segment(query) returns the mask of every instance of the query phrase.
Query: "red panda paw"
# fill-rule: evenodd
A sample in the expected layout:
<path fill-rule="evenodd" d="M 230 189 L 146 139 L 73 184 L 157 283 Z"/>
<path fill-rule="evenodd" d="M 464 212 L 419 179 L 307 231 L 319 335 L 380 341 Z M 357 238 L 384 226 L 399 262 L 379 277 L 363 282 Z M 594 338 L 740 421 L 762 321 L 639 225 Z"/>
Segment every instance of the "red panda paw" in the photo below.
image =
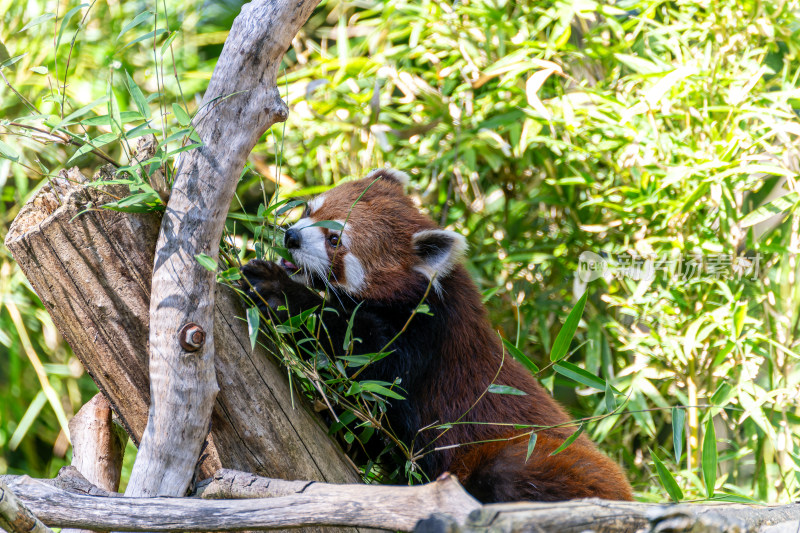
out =
<path fill-rule="evenodd" d="M 260 307 L 264 307 L 264 303 L 274 310 L 286 305 L 286 299 L 297 284 L 292 280 L 281 266 L 273 262 L 254 258 L 240 269 L 243 276 L 242 287 L 250 299 Z"/>
<path fill-rule="evenodd" d="M 281 308 L 288 310 L 290 315 L 295 315 L 307 309 L 319 306 L 322 302 L 322 298 L 304 285 L 293 281 L 284 268 L 276 263 L 259 259 L 253 259 L 240 269 L 243 277 L 241 288 L 254 303 L 265 312 L 269 309 L 276 312 Z M 285 320 L 287 316 L 285 312 L 281 312 L 276 314 L 281 321 Z"/>

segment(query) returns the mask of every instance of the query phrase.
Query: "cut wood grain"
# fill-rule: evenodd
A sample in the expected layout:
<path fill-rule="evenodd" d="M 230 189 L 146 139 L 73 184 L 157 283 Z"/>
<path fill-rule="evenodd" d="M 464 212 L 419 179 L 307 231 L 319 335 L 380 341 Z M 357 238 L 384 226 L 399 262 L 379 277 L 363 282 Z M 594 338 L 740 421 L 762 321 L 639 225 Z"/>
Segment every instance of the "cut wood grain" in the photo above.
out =
<path fill-rule="evenodd" d="M 53 533 L 51 529 L 45 526 L 16 496 L 9 488 L 6 484 L 0 481 L 0 531 L 6 531 L 10 533 Z"/>
<path fill-rule="evenodd" d="M 128 435 L 113 423 L 111 406 L 101 392 L 88 401 L 69 422 L 69 426 L 73 449 L 72 464 L 91 484 L 110 492 L 116 492 L 119 488 L 124 450 Z"/>
<path fill-rule="evenodd" d="M 122 213 L 96 207 L 128 193 L 119 186 L 106 187 L 107 193 L 81 184 L 88 180 L 74 168 L 48 183 L 23 207 L 7 235 L 6 243 L 58 328 L 108 400 L 135 443 L 140 441 L 147 419 L 149 396 L 148 361 L 149 296 L 154 249 L 161 215 Z M 251 350 L 244 315 L 236 294 L 224 287 L 217 287 L 215 302 L 216 375 L 220 388 L 213 413 L 210 444 L 205 448 L 200 477 L 209 477 L 221 466 L 282 478 L 298 478 L 332 482 L 358 482 L 357 472 L 327 432 L 315 413 L 299 398 L 292 398 L 286 374 L 261 346 Z"/>

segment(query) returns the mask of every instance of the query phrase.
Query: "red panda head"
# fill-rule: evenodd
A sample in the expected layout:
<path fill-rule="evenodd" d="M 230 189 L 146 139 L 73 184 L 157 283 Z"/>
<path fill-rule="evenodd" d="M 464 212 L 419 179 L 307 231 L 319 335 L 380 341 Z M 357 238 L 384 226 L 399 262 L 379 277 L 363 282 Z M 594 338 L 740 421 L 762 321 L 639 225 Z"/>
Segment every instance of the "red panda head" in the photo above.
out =
<path fill-rule="evenodd" d="M 310 200 L 301 219 L 286 231 L 283 242 L 292 255 L 294 262 L 281 261 L 281 265 L 298 281 L 320 288 L 325 284 L 356 299 L 390 301 L 420 296 L 414 288 L 426 288 L 432 279 L 434 290 L 441 291 L 441 283 L 456 266 L 466 249 L 466 241 L 461 234 L 439 228 L 430 218 L 421 213 L 403 191 L 409 177 L 404 172 L 388 168 L 375 169 L 362 179 L 344 183 Z"/>

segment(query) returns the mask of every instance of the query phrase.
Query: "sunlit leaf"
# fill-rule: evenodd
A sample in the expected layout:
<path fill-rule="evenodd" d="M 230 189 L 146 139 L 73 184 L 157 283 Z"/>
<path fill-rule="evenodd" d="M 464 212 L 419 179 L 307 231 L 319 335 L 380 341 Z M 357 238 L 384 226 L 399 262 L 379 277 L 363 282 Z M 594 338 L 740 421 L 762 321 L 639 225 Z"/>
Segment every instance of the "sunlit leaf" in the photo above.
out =
<path fill-rule="evenodd" d="M 709 416 L 705 428 L 702 450 L 702 465 L 703 479 L 705 484 L 707 496 L 710 498 L 714 495 L 716 482 L 718 457 L 717 452 L 717 444 L 714 426 L 713 422 L 713 418 Z"/>
<path fill-rule="evenodd" d="M 656 469 L 657 474 L 662 485 L 672 500 L 678 502 L 682 500 L 684 496 L 682 491 L 674 478 L 672 474 L 654 452 L 651 451 L 651 456 Z"/>
<path fill-rule="evenodd" d="M 246 312 L 246 316 L 248 327 L 248 331 L 251 347 L 251 349 L 255 349 L 255 346 L 258 335 L 260 322 L 260 313 L 257 307 L 249 307 Z M 196 256 L 203 266 L 208 269 L 205 263 L 208 263 L 204 257 L 203 260 Z M 207 258 L 213 262 L 209 256 L 204 256 Z M 216 269 L 216 265 L 214 265 L 214 270 Z"/>
<path fill-rule="evenodd" d="M 572 434 L 555 450 L 549 456 L 554 456 L 564 451 L 568 447 L 575 442 L 576 439 L 581 435 L 584 430 L 584 426 L 585 425 L 581 424 L 576 431 Z"/>
<path fill-rule="evenodd" d="M 684 440 L 685 422 L 685 409 L 678 407 L 673 407 L 671 411 L 672 424 L 673 444 L 674 454 L 676 463 L 680 464 L 682 453 L 682 449 Z"/>
<path fill-rule="evenodd" d="M 584 292 L 576 304 L 570 312 L 555 340 L 550 355 L 550 361 L 560 361 L 566 354 L 576 331 L 581 318 L 588 294 L 588 292 Z"/>
<path fill-rule="evenodd" d="M 533 452 L 537 441 L 537 432 L 531 432 L 528 443 L 525 461 L 527 463 Z"/>
<path fill-rule="evenodd" d="M 525 392 L 508 385 L 490 384 L 487 390 L 490 393 L 496 394 L 515 395 L 528 395 Z"/>

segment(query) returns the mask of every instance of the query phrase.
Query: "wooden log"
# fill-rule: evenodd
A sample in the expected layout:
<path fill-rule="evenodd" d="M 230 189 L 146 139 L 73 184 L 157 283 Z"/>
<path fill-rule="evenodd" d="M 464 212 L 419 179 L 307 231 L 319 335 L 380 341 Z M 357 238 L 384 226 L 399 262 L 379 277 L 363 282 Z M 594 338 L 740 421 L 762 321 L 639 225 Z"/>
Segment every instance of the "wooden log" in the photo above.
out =
<path fill-rule="evenodd" d="M 15 495 L 1 480 L 0 483 L 0 531 L 6 531 L 10 533 L 53 533 L 51 529 L 45 526 Z"/>
<path fill-rule="evenodd" d="M 762 506 L 725 503 L 701 504 L 654 504 L 635 502 L 620 502 L 595 499 L 586 499 L 561 502 L 544 503 L 526 502 L 486 505 L 470 514 L 465 524 L 459 524 L 446 515 L 436 515 L 420 522 L 414 530 L 418 533 L 505 533 L 582 533 L 587 532 L 604 533 L 789 533 L 783 530 L 796 525 L 800 515 L 800 504 Z"/>
<path fill-rule="evenodd" d="M 129 496 L 182 495 L 187 491 L 208 428 L 218 388 L 215 372 L 215 276 L 195 260 L 196 254 L 205 254 L 216 260 L 227 211 L 246 159 L 263 133 L 273 124 L 286 119 L 289 111 L 276 86 L 277 73 L 282 58 L 299 30 L 320 0 L 254 0 L 243 6 L 231 29 L 193 125 L 202 142 L 197 148 L 182 154 L 157 243 L 150 304 L 150 372 L 152 397 L 147 425 L 126 492 Z"/>
<path fill-rule="evenodd" d="M 272 484 L 282 496 L 271 498 L 224 500 L 192 498 L 162 498 L 98 497 L 65 490 L 53 483 L 46 483 L 23 476 L 0 476 L 44 523 L 57 527 L 74 527 L 120 531 L 226 531 L 248 529 L 273 529 L 303 526 L 357 526 L 392 530 L 411 531 L 417 522 L 435 510 L 447 514 L 457 523 L 462 523 L 470 511 L 479 507 L 478 503 L 464 491 L 453 476 L 446 475 L 435 482 L 415 487 L 400 486 L 337 485 L 309 482 L 288 482 L 281 480 L 263 480 L 259 483 Z M 239 480 L 251 479 L 241 472 Z M 222 484 L 236 477 L 230 475 Z"/>
<path fill-rule="evenodd" d="M 55 178 L 23 207 L 7 235 L 6 244 L 52 317 L 54 322 L 105 396 L 135 443 L 139 444 L 147 419 L 149 396 L 148 365 L 148 307 L 155 241 L 161 219 L 158 214 L 130 214 L 96 208 L 116 196 L 127 194 L 117 186 L 107 187 L 108 193 L 81 185 L 87 179 L 74 169 Z M 221 466 L 277 477 L 309 479 L 332 482 L 358 482 L 358 476 L 351 463 L 331 439 L 315 413 L 298 398 L 293 401 L 285 374 L 261 347 L 251 351 L 245 322 L 237 318 L 244 315 L 236 295 L 224 287 L 218 287 L 215 303 L 216 374 L 220 385 L 211 426 L 211 440 L 201 464 L 201 477 L 209 477 Z"/>
<path fill-rule="evenodd" d="M 67 466 L 55 480 L 33 480 L 25 476 L 0 476 L 0 480 L 12 488 L 23 502 L 51 526 L 76 524 L 120 530 L 143 529 L 163 532 L 198 527 L 206 530 L 254 528 L 269 529 L 311 524 L 350 525 L 429 533 L 796 533 L 800 520 L 800 504 L 760 506 L 724 503 L 700 504 L 657 504 L 590 499 L 548 503 L 525 502 L 482 506 L 464 491 L 453 476 L 446 475 L 433 483 L 415 487 L 343 485 L 261 478 L 247 473 L 223 470 L 198 487 L 199 498 L 136 500 L 99 490 Z M 215 500 L 219 498 L 248 498 L 247 502 Z M 85 494 L 100 496 L 86 499 Z"/>

